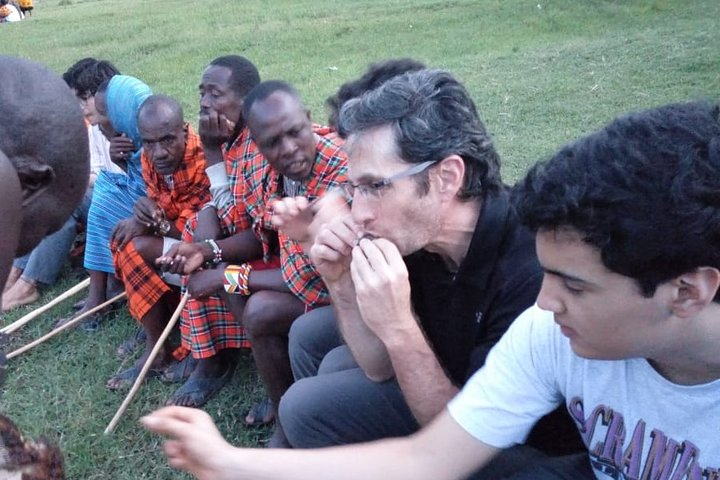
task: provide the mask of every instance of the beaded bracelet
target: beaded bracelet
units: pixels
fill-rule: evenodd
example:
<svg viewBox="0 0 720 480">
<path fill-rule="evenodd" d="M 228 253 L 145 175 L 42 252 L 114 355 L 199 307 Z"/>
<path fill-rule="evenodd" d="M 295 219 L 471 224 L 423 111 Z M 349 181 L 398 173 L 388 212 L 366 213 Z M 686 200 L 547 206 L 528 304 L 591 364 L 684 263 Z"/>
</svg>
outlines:
<svg viewBox="0 0 720 480">
<path fill-rule="evenodd" d="M 227 293 L 238 294 L 246 296 L 250 296 L 249 283 L 249 277 L 252 267 L 248 262 L 241 265 L 230 265 L 225 268 L 224 273 L 224 288 Z"/>
<path fill-rule="evenodd" d="M 211 261 L 212 265 L 216 265 L 222 262 L 222 251 L 218 244 L 217 244 L 215 240 L 211 239 L 207 239 L 203 241 L 209 245 L 212 250 L 213 256 Z"/>
</svg>

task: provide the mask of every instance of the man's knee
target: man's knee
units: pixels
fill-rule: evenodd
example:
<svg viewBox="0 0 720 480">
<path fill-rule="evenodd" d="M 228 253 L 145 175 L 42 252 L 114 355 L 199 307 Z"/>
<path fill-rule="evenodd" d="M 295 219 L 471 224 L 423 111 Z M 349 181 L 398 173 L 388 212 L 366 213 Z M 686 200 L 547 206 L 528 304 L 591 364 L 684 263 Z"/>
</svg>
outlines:
<svg viewBox="0 0 720 480">
<path fill-rule="evenodd" d="M 320 364 L 327 353 L 337 346 L 342 343 L 334 320 L 332 307 L 321 307 L 298 317 L 292 325 L 289 332 L 288 351 L 294 376 L 298 379 L 316 375 Z"/>
<path fill-rule="evenodd" d="M 162 239 L 151 236 L 137 236 L 130 240 L 129 244 L 131 244 L 142 258 L 147 262 L 154 266 L 154 260 L 162 254 Z"/>
<path fill-rule="evenodd" d="M 251 338 L 269 334 L 277 331 L 277 327 L 274 323 L 286 320 L 281 317 L 280 311 L 283 309 L 278 305 L 279 301 L 277 295 L 273 295 L 272 292 L 260 291 L 248 296 L 243 312 L 242 319 L 242 323 L 246 331 Z"/>
<path fill-rule="evenodd" d="M 279 419 L 288 440 L 294 448 L 309 448 L 315 446 L 321 431 L 320 425 L 324 423 L 325 429 L 332 418 L 325 403 L 330 397 L 330 392 L 325 392 L 325 383 L 317 381 L 316 376 L 295 382 L 286 392 L 281 399 L 278 409 Z"/>
</svg>

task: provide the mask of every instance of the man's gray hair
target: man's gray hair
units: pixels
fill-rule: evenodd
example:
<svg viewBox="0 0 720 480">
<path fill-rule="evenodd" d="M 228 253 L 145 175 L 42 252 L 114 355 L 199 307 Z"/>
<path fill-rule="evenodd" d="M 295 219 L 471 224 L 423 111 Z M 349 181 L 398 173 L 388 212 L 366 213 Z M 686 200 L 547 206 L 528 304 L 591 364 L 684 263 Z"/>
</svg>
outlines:
<svg viewBox="0 0 720 480">
<path fill-rule="evenodd" d="M 458 155 L 464 160 L 466 169 L 463 187 L 458 194 L 460 198 L 480 197 L 491 191 L 497 191 L 502 184 L 500 173 L 500 159 L 486 130 L 477 113 L 475 105 L 465 87 L 447 71 L 426 69 L 397 76 L 359 98 L 348 101 L 341 109 L 338 128 L 342 136 L 358 134 L 380 126 L 388 125 L 392 128 L 400 157 L 408 163 L 418 163 L 441 160 L 451 155 Z"/>
</svg>

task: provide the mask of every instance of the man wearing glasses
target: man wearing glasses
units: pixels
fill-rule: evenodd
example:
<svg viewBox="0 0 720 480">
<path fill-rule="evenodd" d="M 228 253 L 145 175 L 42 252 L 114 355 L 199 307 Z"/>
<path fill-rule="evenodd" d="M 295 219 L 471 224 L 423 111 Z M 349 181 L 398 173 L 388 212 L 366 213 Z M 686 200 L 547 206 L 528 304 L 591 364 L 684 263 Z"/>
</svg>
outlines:
<svg viewBox="0 0 720 480">
<path fill-rule="evenodd" d="M 290 446 L 297 448 L 321 447 L 412 434 L 436 416 L 472 374 L 482 366 L 488 352 L 520 313 L 534 303 L 543 276 L 536 258 L 532 234 L 520 226 L 509 204 L 509 194 L 500 177 L 500 160 L 465 88 L 446 71 L 425 70 L 398 77 L 360 98 L 350 101 L 342 110 L 339 123 L 340 135 L 347 137 L 351 206 L 318 230 L 310 255 L 330 292 L 334 307 L 319 308 L 300 317 L 291 328 L 289 349 L 296 381 L 280 403 L 280 419 Z M 287 199 L 275 208 L 277 222 L 292 230 L 305 203 Z"/>
</svg>

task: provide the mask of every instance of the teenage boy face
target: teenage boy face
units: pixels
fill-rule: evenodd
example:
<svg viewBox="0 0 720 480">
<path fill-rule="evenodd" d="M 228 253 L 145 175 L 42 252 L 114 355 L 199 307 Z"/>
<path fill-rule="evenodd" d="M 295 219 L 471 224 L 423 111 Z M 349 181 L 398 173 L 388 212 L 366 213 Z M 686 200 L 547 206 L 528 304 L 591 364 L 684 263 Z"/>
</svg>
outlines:
<svg viewBox="0 0 720 480">
<path fill-rule="evenodd" d="M 668 283 L 659 285 L 652 297 L 643 296 L 638 285 L 632 278 L 612 272 L 603 265 L 599 250 L 583 241 L 577 232 L 571 230 L 539 231 L 536 238 L 537 255 L 544 270 L 543 284 L 537 302 L 539 307 L 552 312 L 564 335 L 569 338 L 572 349 L 582 357 L 598 359 L 615 359 L 639 357 L 652 358 L 672 349 L 682 335 L 682 323 L 672 316 L 671 306 L 675 289 Z"/>
</svg>

